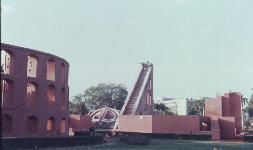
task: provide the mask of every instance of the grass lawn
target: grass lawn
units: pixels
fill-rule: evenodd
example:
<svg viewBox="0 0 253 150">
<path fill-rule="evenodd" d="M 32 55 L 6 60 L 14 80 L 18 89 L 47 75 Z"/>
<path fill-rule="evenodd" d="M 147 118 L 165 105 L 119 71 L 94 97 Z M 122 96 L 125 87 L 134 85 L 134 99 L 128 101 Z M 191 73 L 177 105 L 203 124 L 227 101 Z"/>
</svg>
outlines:
<svg viewBox="0 0 253 150">
<path fill-rule="evenodd" d="M 54 149 L 61 150 L 82 150 L 86 149 L 93 150 L 118 150 L 122 149 L 129 150 L 253 150 L 253 143 L 244 143 L 228 142 L 224 142 L 204 141 L 197 141 L 177 140 L 169 140 L 163 139 L 165 140 L 152 139 L 150 144 L 146 146 L 142 146 L 128 145 L 125 144 L 120 142 L 110 143 L 105 143 L 100 145 L 88 146 L 75 147 L 63 148 L 54 148 Z M 52 149 L 42 149 L 45 150 L 53 150 L 53 147 Z"/>
</svg>

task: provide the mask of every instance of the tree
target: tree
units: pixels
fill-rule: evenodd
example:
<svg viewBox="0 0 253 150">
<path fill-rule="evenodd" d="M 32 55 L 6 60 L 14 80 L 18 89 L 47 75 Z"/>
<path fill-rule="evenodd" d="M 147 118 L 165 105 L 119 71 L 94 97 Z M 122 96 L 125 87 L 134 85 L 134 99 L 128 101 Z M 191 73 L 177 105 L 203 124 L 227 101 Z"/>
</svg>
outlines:
<svg viewBox="0 0 253 150">
<path fill-rule="evenodd" d="M 249 101 L 248 100 L 248 105 L 245 109 L 245 110 L 249 115 L 250 118 L 253 118 L 253 92 Z"/>
<path fill-rule="evenodd" d="M 200 99 L 201 100 L 197 100 L 193 102 L 193 104 L 190 109 L 188 113 L 190 115 L 201 115 L 204 111 L 204 107 L 203 109 L 204 105 L 204 101 L 203 103 L 204 100 Z"/>
<path fill-rule="evenodd" d="M 176 115 L 169 109 L 171 108 L 166 107 L 165 110 L 165 115 Z"/>
<path fill-rule="evenodd" d="M 155 103 L 154 106 L 154 112 L 155 110 L 156 114 L 169 115 L 173 115 L 173 114 L 167 106 L 166 108 L 166 105 L 162 103 Z"/>
<path fill-rule="evenodd" d="M 105 106 L 113 108 L 120 110 L 124 104 L 124 102 L 126 98 L 128 93 L 125 86 L 121 84 L 115 85 L 117 84 L 109 83 L 101 83 L 96 86 L 92 86 L 85 90 L 83 94 L 79 94 L 75 96 L 72 97 L 70 102 L 69 103 L 69 109 L 70 113 L 75 114 L 85 114 L 89 112 L 91 110 L 95 110 L 101 108 Z"/>
<path fill-rule="evenodd" d="M 69 103 L 69 110 L 71 114 L 84 114 L 88 113 L 89 110 L 87 109 L 85 105 L 85 101 L 83 96 L 82 94 L 78 94 L 78 95 L 72 97 L 70 102 Z"/>
<path fill-rule="evenodd" d="M 158 114 L 160 110 L 160 104 L 159 103 L 155 103 L 154 106 L 154 113 L 155 111 L 157 115 Z"/>
<path fill-rule="evenodd" d="M 157 114 L 162 114 L 163 110 L 165 111 L 165 105 L 161 103 L 155 103 L 154 105 L 154 109 Z"/>
<path fill-rule="evenodd" d="M 253 92 L 248 103 L 248 107 L 249 107 L 253 108 Z M 252 89 L 253 91 L 253 88 Z"/>
<path fill-rule="evenodd" d="M 205 105 L 206 97 L 205 99 L 204 97 L 200 99 L 198 103 L 200 104 L 198 104 L 199 106 L 199 111 L 202 116 L 204 116 L 205 109 Z"/>
<path fill-rule="evenodd" d="M 248 105 L 246 108 L 243 109 L 244 116 L 243 114 L 243 123 L 247 131 L 248 130 L 253 130 L 252 124 L 253 122 L 253 94 L 252 94 L 250 99 L 248 102 L 248 99 L 242 97 L 241 100 L 242 98 L 242 108 L 243 106 L 247 101 Z M 245 113 L 246 115 L 248 117 L 245 117 Z"/>
<path fill-rule="evenodd" d="M 197 109 L 195 108 L 197 107 L 192 107 L 189 111 L 189 115 L 199 115 L 200 113 L 201 112 Z"/>
<path fill-rule="evenodd" d="M 156 103 L 154 103 L 153 108 L 153 112 L 157 113 L 158 109 L 157 110 L 158 104 Z"/>
<path fill-rule="evenodd" d="M 189 115 L 200 115 L 204 116 L 205 108 L 205 103 L 206 99 L 207 98 L 203 97 L 201 99 L 194 101 L 194 102 L 189 111 Z"/>
<path fill-rule="evenodd" d="M 246 112 L 247 112 L 250 118 L 253 118 L 253 108 L 252 107 L 248 107 L 243 110 Z"/>
<path fill-rule="evenodd" d="M 117 84 L 109 83 L 101 83 L 96 86 L 92 86 L 84 91 L 83 97 L 85 101 L 86 107 L 91 110 L 95 110 L 99 108 L 107 106 L 108 107 L 114 108 L 118 110 L 120 110 L 124 104 L 124 102 L 126 98 L 128 93 L 125 86 L 121 84 L 115 85 Z"/>
<path fill-rule="evenodd" d="M 241 96 L 241 103 L 242 109 L 246 104 L 247 102 L 248 104 L 248 99 L 246 98 L 242 95 Z"/>
<path fill-rule="evenodd" d="M 161 103 L 160 104 L 161 115 L 162 114 L 166 113 L 165 112 L 166 108 L 165 104 Z"/>
</svg>

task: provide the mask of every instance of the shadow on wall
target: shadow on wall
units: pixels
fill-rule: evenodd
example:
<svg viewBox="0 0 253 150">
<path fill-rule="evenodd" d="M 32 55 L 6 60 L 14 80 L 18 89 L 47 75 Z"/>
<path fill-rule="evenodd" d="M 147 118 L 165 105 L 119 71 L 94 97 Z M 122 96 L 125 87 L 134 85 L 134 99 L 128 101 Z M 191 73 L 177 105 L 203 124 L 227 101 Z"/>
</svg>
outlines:
<svg viewBox="0 0 253 150">
<path fill-rule="evenodd" d="M 70 128 L 72 128 L 73 132 L 74 131 L 80 130 L 80 115 L 75 114 L 71 114 L 70 117 L 69 129 Z"/>
<path fill-rule="evenodd" d="M 235 125 L 235 118 L 233 117 L 221 117 L 223 118 L 219 118 L 218 122 L 219 120 L 220 133 L 221 139 L 235 139 L 235 132 L 236 134 Z"/>
</svg>

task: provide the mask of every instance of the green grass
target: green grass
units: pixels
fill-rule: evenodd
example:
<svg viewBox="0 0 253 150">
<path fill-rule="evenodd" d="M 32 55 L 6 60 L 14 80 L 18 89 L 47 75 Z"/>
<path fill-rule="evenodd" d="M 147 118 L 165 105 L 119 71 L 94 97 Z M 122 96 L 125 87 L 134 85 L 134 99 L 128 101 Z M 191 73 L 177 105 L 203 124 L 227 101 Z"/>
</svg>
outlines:
<svg viewBox="0 0 253 150">
<path fill-rule="evenodd" d="M 149 145 L 143 146 L 128 145 L 120 142 L 110 143 L 105 143 L 100 145 L 88 146 L 75 147 L 63 148 L 54 148 L 54 149 L 61 150 L 82 150 L 86 149 L 91 150 L 253 150 L 253 143 L 241 143 L 223 142 L 203 141 L 197 141 L 177 140 L 169 140 L 163 139 L 165 140 L 152 139 Z M 43 149 L 46 150 L 53 150 L 53 147 L 52 149 Z"/>
</svg>

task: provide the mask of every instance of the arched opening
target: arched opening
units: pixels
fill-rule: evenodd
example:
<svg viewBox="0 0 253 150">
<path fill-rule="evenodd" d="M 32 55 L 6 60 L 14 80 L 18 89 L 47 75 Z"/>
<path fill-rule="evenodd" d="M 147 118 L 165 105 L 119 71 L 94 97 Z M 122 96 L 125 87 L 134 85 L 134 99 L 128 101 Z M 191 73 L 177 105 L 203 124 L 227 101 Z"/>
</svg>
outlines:
<svg viewBox="0 0 253 150">
<path fill-rule="evenodd" d="M 13 82 L 11 80 L 5 79 L 7 80 L 1 80 L 1 92 L 2 106 L 11 106 L 13 103 L 13 98 L 14 94 L 13 93 L 14 89 Z"/>
<path fill-rule="evenodd" d="M 34 106 L 38 97 L 38 89 L 37 84 L 30 82 L 27 84 L 27 105 L 31 105 Z"/>
<path fill-rule="evenodd" d="M 65 88 L 62 88 L 61 91 L 61 108 L 64 109 L 65 109 L 66 95 Z"/>
<path fill-rule="evenodd" d="M 50 84 L 48 88 L 47 95 L 48 104 L 50 105 L 54 105 L 56 100 L 56 89 L 54 85 L 52 84 Z"/>
<path fill-rule="evenodd" d="M 49 59 L 47 63 L 47 80 L 50 80 L 55 81 L 55 61 L 53 59 Z"/>
<path fill-rule="evenodd" d="M 26 132 L 29 133 L 34 133 L 38 132 L 38 121 L 37 117 L 33 116 L 29 116 L 27 119 L 26 124 Z"/>
<path fill-rule="evenodd" d="M 27 77 L 37 77 L 37 72 L 38 60 L 36 56 L 30 55 L 28 56 L 27 67 Z"/>
<path fill-rule="evenodd" d="M 60 126 L 60 131 L 61 133 L 65 133 L 66 129 L 65 128 L 65 119 L 64 117 L 61 121 Z"/>
<path fill-rule="evenodd" d="M 13 68 L 14 62 L 13 55 L 9 52 L 5 50 L 1 50 L 1 73 L 6 74 L 12 74 L 13 72 Z"/>
<path fill-rule="evenodd" d="M 63 84 L 65 80 L 66 68 L 64 63 L 62 63 L 61 66 L 61 72 L 60 83 L 62 83 Z"/>
<path fill-rule="evenodd" d="M 12 131 L 13 124 L 13 120 L 11 116 L 6 114 L 3 115 L 2 126 L 2 133 L 11 133 Z"/>
<path fill-rule="evenodd" d="M 55 118 L 54 117 L 50 117 L 47 122 L 47 131 L 49 132 L 53 132 L 55 129 Z"/>
</svg>

